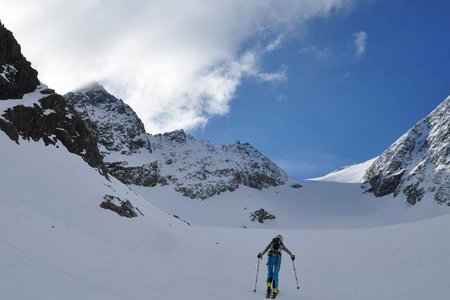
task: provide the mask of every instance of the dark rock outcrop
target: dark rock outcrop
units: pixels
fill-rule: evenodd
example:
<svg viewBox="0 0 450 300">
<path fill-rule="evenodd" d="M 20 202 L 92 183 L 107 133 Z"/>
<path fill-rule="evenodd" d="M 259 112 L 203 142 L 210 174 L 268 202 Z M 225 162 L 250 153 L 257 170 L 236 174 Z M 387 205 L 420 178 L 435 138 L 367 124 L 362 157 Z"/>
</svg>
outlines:
<svg viewBox="0 0 450 300">
<path fill-rule="evenodd" d="M 38 72 L 31 67 L 31 63 L 27 61 L 21 52 L 21 48 L 10 31 L 6 29 L 0 21 L 0 100 L 9 99 L 18 99 L 22 98 L 24 94 L 33 92 L 40 83 L 37 77 Z"/>
<path fill-rule="evenodd" d="M 173 217 L 183 222 L 189 226 L 191 226 L 191 224 L 185 220 L 176 215 L 173 215 Z"/>
<path fill-rule="evenodd" d="M 299 189 L 303 187 L 301 184 L 297 183 L 296 184 L 292 184 L 291 187 L 295 189 Z"/>
<path fill-rule="evenodd" d="M 144 186 L 149 187 L 153 187 L 159 183 L 162 185 L 168 184 L 165 180 L 161 180 L 160 171 L 158 167 L 157 162 L 153 162 L 139 166 L 132 167 L 128 166 L 123 162 L 116 162 L 112 163 L 106 163 L 106 166 L 110 174 L 115 177 L 120 179 L 123 183 Z"/>
<path fill-rule="evenodd" d="M 276 217 L 262 208 L 250 214 L 250 220 L 253 222 L 257 221 L 260 223 L 264 223 L 264 221 L 269 220 L 275 219 Z"/>
<path fill-rule="evenodd" d="M 9 137 L 12 140 L 19 144 L 19 137 L 24 139 L 38 141 L 42 139 L 46 146 L 50 144 L 55 145 L 60 142 L 66 147 L 69 152 L 79 155 L 91 166 L 98 169 L 102 175 L 106 175 L 107 171 L 105 167 L 101 156 L 98 150 L 96 141 L 91 135 L 82 121 L 72 107 L 67 105 L 63 97 L 54 93 L 53 95 L 46 96 L 39 101 L 40 105 L 36 103 L 33 107 L 18 105 L 6 110 L 0 119 L 0 129 L 4 131 Z"/>
<path fill-rule="evenodd" d="M 381 176 L 381 174 L 378 174 L 372 177 L 370 177 L 369 182 L 372 187 L 370 191 L 377 197 L 382 197 L 396 192 L 397 189 L 401 182 L 402 177 L 405 172 L 401 171 L 396 174 L 391 174 L 388 176 Z"/>
<path fill-rule="evenodd" d="M 104 196 L 104 200 L 100 205 L 100 207 L 106 209 L 116 212 L 120 216 L 129 218 L 138 217 L 138 215 L 135 210 L 136 208 L 131 204 L 129 200 L 122 200 L 118 197 L 110 195 L 106 195 Z"/>
</svg>

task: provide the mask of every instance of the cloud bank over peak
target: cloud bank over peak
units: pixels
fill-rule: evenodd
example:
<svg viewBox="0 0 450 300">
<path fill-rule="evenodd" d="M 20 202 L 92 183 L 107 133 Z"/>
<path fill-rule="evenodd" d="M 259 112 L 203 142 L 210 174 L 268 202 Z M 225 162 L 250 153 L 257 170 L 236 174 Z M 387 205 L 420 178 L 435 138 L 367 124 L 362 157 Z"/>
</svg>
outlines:
<svg viewBox="0 0 450 300">
<path fill-rule="evenodd" d="M 168 131 L 181 128 L 190 129 L 205 125 L 211 116 L 228 114 L 230 103 L 243 78 L 249 77 L 262 82 L 286 80 L 286 72 L 281 66 L 278 70 L 264 71 L 261 66 L 264 55 L 281 47 L 288 33 L 313 17 L 325 17 L 334 12 L 349 7 L 351 0 L 251 0 L 247 1 L 235 0 L 220 1 L 200 0 L 128 0 L 81 0 L 77 1 L 61 0 L 0 0 L 0 18 L 15 35 L 21 44 L 25 55 L 40 72 L 39 79 L 62 94 L 93 81 L 102 82 L 110 92 L 122 98 L 134 108 L 142 119 L 148 131 L 154 133 Z M 261 47 L 256 45 L 261 40 L 270 41 Z M 256 41 L 254 45 L 248 45 L 251 40 Z"/>
</svg>

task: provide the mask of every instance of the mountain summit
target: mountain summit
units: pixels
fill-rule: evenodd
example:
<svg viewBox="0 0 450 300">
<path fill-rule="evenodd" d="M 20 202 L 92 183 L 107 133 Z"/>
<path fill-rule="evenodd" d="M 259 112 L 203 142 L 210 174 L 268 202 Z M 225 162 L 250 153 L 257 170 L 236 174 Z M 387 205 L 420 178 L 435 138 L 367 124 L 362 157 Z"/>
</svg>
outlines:
<svg viewBox="0 0 450 300">
<path fill-rule="evenodd" d="M 129 155 L 134 154 L 141 150 L 151 152 L 149 141 L 142 122 L 131 108 L 127 104 L 108 93 L 99 83 L 93 83 L 73 92 L 71 92 L 65 95 L 66 100 L 73 106 L 86 123 L 89 129 L 99 143 L 103 155 L 109 155 L 112 153 L 119 153 L 125 155 Z"/>
<path fill-rule="evenodd" d="M 450 205 L 450 97 L 449 97 L 426 117 L 420 121 L 378 157 L 374 163 L 367 170 L 365 177 L 371 187 L 367 190 L 378 196 L 384 196 L 392 193 L 397 197 L 401 192 L 405 195 L 409 203 L 414 204 L 421 200 L 425 194 L 431 194 L 438 203 Z"/>
<path fill-rule="evenodd" d="M 133 110 L 121 100 L 108 93 L 105 89 L 97 84 L 94 84 L 79 90 L 65 95 L 66 100 L 71 103 L 82 117 L 97 140 L 109 172 L 124 183 L 144 186 L 167 185 L 173 185 L 176 190 L 186 196 L 192 198 L 205 199 L 225 191 L 235 191 L 241 184 L 253 188 L 260 189 L 285 184 L 288 179 L 287 174 L 266 157 L 248 143 L 242 143 L 238 141 L 230 145 L 216 146 L 207 141 L 198 141 L 181 130 L 155 135 L 147 134 L 141 121 Z"/>
</svg>

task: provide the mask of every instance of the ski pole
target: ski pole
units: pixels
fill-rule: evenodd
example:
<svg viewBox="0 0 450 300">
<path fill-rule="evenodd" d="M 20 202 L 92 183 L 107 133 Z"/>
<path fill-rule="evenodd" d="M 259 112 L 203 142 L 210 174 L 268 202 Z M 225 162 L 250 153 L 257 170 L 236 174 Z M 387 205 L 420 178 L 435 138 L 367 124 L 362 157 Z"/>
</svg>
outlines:
<svg viewBox="0 0 450 300">
<path fill-rule="evenodd" d="M 257 282 L 258 278 L 259 271 L 260 261 L 262 259 L 258 258 L 258 261 L 257 270 L 255 284 L 254 293 L 256 293 Z"/>
<path fill-rule="evenodd" d="M 299 289 L 298 278 L 297 277 L 296 270 L 294 262 L 294 260 L 292 260 L 294 272 L 297 286 L 298 291 Z"/>
</svg>

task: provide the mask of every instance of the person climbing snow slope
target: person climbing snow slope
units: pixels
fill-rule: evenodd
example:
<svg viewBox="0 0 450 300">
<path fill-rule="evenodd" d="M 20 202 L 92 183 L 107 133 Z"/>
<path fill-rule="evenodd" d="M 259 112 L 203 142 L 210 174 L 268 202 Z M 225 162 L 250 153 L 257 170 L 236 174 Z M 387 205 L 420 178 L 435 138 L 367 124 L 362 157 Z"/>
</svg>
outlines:
<svg viewBox="0 0 450 300">
<path fill-rule="evenodd" d="M 281 265 L 282 251 L 284 251 L 289 255 L 292 260 L 295 260 L 295 256 L 283 243 L 283 239 L 282 235 L 277 235 L 267 246 L 262 252 L 257 255 L 257 259 L 261 259 L 266 252 L 268 252 L 267 269 L 268 267 L 267 284 L 267 293 L 266 297 L 268 298 L 270 297 L 275 298 L 279 292 L 278 286 L 279 280 L 278 276 L 280 269 Z"/>
</svg>

